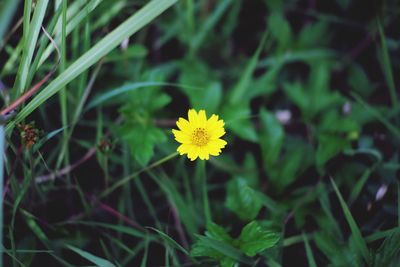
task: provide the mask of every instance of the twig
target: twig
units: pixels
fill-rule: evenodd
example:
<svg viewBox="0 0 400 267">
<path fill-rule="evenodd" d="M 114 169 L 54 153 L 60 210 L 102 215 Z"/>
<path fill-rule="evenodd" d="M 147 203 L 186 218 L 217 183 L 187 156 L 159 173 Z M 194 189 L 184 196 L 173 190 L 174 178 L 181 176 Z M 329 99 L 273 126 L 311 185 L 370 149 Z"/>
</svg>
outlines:
<svg viewBox="0 0 400 267">
<path fill-rule="evenodd" d="M 41 176 L 36 177 L 35 180 L 36 183 L 41 183 L 53 180 L 56 178 L 67 174 L 76 168 L 80 165 L 88 160 L 96 153 L 97 149 L 97 147 L 92 147 L 92 148 L 88 150 L 86 154 L 80 159 L 74 163 L 65 167 L 64 168 L 53 173 Z"/>
</svg>

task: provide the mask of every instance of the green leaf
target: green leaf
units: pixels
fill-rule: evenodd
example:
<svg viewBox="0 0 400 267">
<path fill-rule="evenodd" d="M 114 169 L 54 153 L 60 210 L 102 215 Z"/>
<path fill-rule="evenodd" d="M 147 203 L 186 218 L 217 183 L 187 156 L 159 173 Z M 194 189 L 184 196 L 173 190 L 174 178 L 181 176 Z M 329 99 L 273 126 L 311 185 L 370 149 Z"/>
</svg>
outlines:
<svg viewBox="0 0 400 267">
<path fill-rule="evenodd" d="M 121 127 L 120 130 L 123 139 L 125 139 L 129 146 L 131 150 L 132 155 L 138 162 L 141 166 L 146 166 L 154 154 L 154 149 L 155 145 L 165 142 L 167 139 L 165 134 L 163 131 L 152 125 L 146 124 L 136 124 L 134 125 L 128 124 Z"/>
<path fill-rule="evenodd" d="M 266 36 L 263 37 L 251 59 L 250 59 L 239 80 L 231 91 L 232 92 L 229 98 L 229 104 L 236 105 L 241 102 L 245 102 L 247 104 L 248 100 L 246 92 L 250 91 L 249 87 L 253 79 L 253 74 L 256 69 L 260 54 L 264 46 L 266 40 Z"/>
<path fill-rule="evenodd" d="M 234 105 L 225 105 L 221 113 L 221 118 L 225 120 L 227 129 L 229 129 L 241 138 L 248 141 L 254 142 L 258 142 L 258 136 L 250 120 L 251 112 L 250 110 L 244 102 Z"/>
<path fill-rule="evenodd" d="M 350 142 L 344 138 L 342 137 L 330 134 L 320 134 L 318 137 L 318 146 L 316 154 L 316 163 L 317 167 L 321 169 L 324 164 L 329 160 L 335 156 L 340 152 L 345 149 L 350 147 Z"/>
<path fill-rule="evenodd" d="M 318 46 L 325 46 L 330 40 L 330 35 L 328 29 L 327 31 L 327 26 L 328 24 L 324 21 L 319 21 L 317 22 L 312 24 L 308 24 L 303 27 L 302 27 L 301 31 L 298 36 L 297 45 L 297 47 L 303 50 L 306 49 L 310 48 L 314 48 Z"/>
<path fill-rule="evenodd" d="M 211 222 L 207 224 L 207 227 L 206 236 L 213 238 L 216 240 L 222 241 L 228 243 L 232 243 L 233 241 L 233 240 L 223 227 L 220 226 L 212 222 Z"/>
<path fill-rule="evenodd" d="M 197 240 L 192 249 L 191 254 L 194 257 L 209 257 L 220 261 L 224 261 L 224 264 L 232 263 L 232 265 L 224 265 L 227 266 L 232 266 L 234 262 L 241 262 L 247 264 L 251 264 L 251 261 L 246 257 L 237 249 L 231 245 L 221 241 L 215 239 L 210 237 L 201 236 L 197 236 Z"/>
<path fill-rule="evenodd" d="M 105 267 L 115 267 L 115 265 L 107 260 L 104 259 L 94 255 L 90 253 L 80 249 L 71 245 L 66 245 L 66 247 L 78 254 L 82 257 L 95 264 L 98 266 Z"/>
<path fill-rule="evenodd" d="M 115 51 L 111 52 L 109 56 L 107 56 L 106 60 L 107 62 L 114 61 L 124 60 L 132 58 L 144 58 L 148 54 L 148 50 L 144 45 L 140 44 L 133 44 L 121 53 L 121 51 Z"/>
<path fill-rule="evenodd" d="M 289 23 L 285 18 L 282 13 L 274 12 L 268 18 L 268 28 L 271 33 L 277 41 L 280 47 L 286 47 L 289 45 L 292 38 L 292 31 Z"/>
<path fill-rule="evenodd" d="M 274 115 L 266 110 L 262 109 L 260 113 L 261 128 L 260 141 L 261 148 L 264 161 L 268 166 L 274 164 L 279 158 L 283 143 L 285 135 L 284 131 L 282 126 Z"/>
<path fill-rule="evenodd" d="M 245 179 L 240 177 L 232 179 L 228 184 L 227 193 L 227 197 L 225 203 L 228 208 L 232 211 L 241 219 L 245 221 L 249 221 L 254 219 L 258 214 L 262 206 L 262 204 L 254 190 L 250 187 Z"/>
<path fill-rule="evenodd" d="M 288 185 L 295 181 L 298 176 L 309 167 L 313 163 L 314 159 L 314 153 L 313 149 L 311 145 L 306 143 L 302 140 L 298 138 L 293 138 L 289 136 L 285 139 L 284 146 L 284 151 L 280 159 L 272 164 L 268 164 L 268 161 L 264 166 L 265 170 L 269 177 L 272 185 L 276 192 L 280 192 Z"/>
<path fill-rule="evenodd" d="M 366 73 L 361 66 L 357 65 L 352 65 L 349 69 L 348 78 L 347 80 L 352 90 L 363 97 L 367 97 L 372 93 L 376 86 L 372 83 Z"/>
<path fill-rule="evenodd" d="M 284 89 L 288 97 L 301 111 L 303 118 L 307 121 L 311 121 L 320 113 L 326 110 L 342 105 L 344 102 L 344 98 L 336 91 L 331 91 L 329 87 L 332 66 L 324 61 L 318 61 L 311 64 L 311 69 L 307 84 L 303 84 L 299 82 L 287 83 L 284 84 Z"/>
<path fill-rule="evenodd" d="M 32 20 L 29 26 L 29 32 L 24 41 L 24 48 L 20 65 L 18 71 L 17 79 L 15 81 L 14 88 L 19 94 L 23 93 L 28 85 L 26 83 L 29 72 L 29 68 L 32 61 L 33 56 L 36 46 L 37 41 L 39 34 L 49 1 L 50 0 L 39 0 L 36 5 Z"/>
<path fill-rule="evenodd" d="M 239 237 L 237 241 L 238 241 L 241 252 L 242 251 L 249 256 L 254 256 L 258 253 L 263 251 L 276 245 L 280 238 L 280 236 L 276 233 L 268 230 L 262 226 L 256 221 L 252 221 L 243 228 Z"/>
<path fill-rule="evenodd" d="M 193 108 L 198 109 L 205 109 L 208 113 L 212 113 L 216 112 L 221 100 L 222 94 L 222 87 L 219 81 L 215 80 L 215 75 L 209 68 L 206 64 L 199 60 L 191 60 L 185 61 L 180 65 L 182 70 L 179 79 L 179 84 L 189 84 L 196 85 L 197 88 L 182 87 L 182 89 L 188 97 L 191 104 Z M 207 79 L 203 78 L 207 76 Z"/>
</svg>

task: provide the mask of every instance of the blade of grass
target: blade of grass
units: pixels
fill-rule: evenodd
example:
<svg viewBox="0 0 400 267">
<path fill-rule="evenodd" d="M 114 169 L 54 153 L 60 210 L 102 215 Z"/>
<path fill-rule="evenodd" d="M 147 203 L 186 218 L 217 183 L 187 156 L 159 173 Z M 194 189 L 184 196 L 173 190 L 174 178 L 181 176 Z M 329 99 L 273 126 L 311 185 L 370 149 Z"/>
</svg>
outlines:
<svg viewBox="0 0 400 267">
<path fill-rule="evenodd" d="M 386 40 L 383 27 L 380 19 L 377 19 L 378 30 L 380 35 L 381 43 L 381 53 L 383 61 L 383 71 L 389 91 L 392 104 L 396 110 L 399 106 L 399 102 L 398 97 L 396 93 L 395 81 L 394 80 L 391 63 L 388 48 L 386 42 Z"/>
<path fill-rule="evenodd" d="M 73 251 L 82 257 L 95 264 L 98 266 L 105 267 L 115 267 L 115 265 L 107 260 L 104 259 L 94 255 L 86 251 L 80 249 L 71 245 L 66 245 L 66 247 Z"/>
<path fill-rule="evenodd" d="M 39 0 L 36 5 L 35 9 L 30 26 L 29 27 L 29 32 L 24 40 L 24 46 L 23 53 L 20 66 L 19 67 L 15 84 L 14 89 L 19 95 L 23 93 L 28 85 L 26 83 L 29 72 L 29 68 L 32 61 L 33 55 L 36 45 L 39 34 L 48 4 L 49 0 Z M 24 18 L 24 27 L 26 22 L 25 17 Z M 24 34 L 24 39 L 25 37 L 25 32 Z"/>
<path fill-rule="evenodd" d="M 92 12 L 102 1 L 103 0 L 93 0 L 89 2 L 87 2 L 86 6 L 82 7 L 79 9 L 77 14 L 71 18 L 71 20 L 67 23 L 66 28 L 66 36 L 68 36 L 74 29 L 78 28 L 78 27 L 82 21 L 86 19 L 88 12 Z M 54 50 L 54 46 L 48 46 L 43 53 L 40 58 L 38 65 L 41 66 L 51 54 Z M 54 34 L 56 34 L 55 40 L 57 44 L 60 44 L 62 36 L 62 29 L 61 24 L 57 24 L 55 29 Z M 67 16 L 68 18 L 68 13 Z"/>
<path fill-rule="evenodd" d="M 69 139 L 68 132 L 68 118 L 67 101 L 67 97 L 66 88 L 64 85 L 59 92 L 59 99 L 61 112 L 61 116 L 62 128 L 64 128 L 62 142 L 62 152 L 61 152 L 57 162 L 56 167 L 58 169 L 62 161 L 64 160 L 65 167 L 69 165 L 69 156 L 68 143 Z M 66 67 L 66 48 L 67 50 L 66 41 L 66 28 L 67 20 L 66 22 L 67 8 L 67 0 L 62 0 L 62 6 L 61 41 L 61 56 L 60 60 L 59 73 L 61 74 L 65 71 Z M 70 182 L 68 174 L 67 181 Z"/>
<path fill-rule="evenodd" d="M 60 75 L 45 88 L 21 110 L 14 120 L 7 125 L 6 130 L 8 133 L 14 126 L 14 125 L 22 120 L 30 114 L 44 102 L 60 90 L 64 86 L 70 82 L 80 74 L 90 67 L 107 54 L 124 40 L 145 26 L 171 6 L 177 2 L 177 0 L 152 0 L 141 9 L 125 21 L 102 39 L 88 51 L 74 62 Z"/>
<path fill-rule="evenodd" d="M 182 252 L 187 255 L 189 255 L 189 252 L 173 239 L 169 236 L 163 232 L 155 228 L 151 227 L 145 227 L 152 230 L 159 234 L 163 240 L 170 244 L 174 247 Z"/>
<path fill-rule="evenodd" d="M 0 266 L 3 266 L 3 248 L 4 250 L 3 243 L 3 213 L 3 204 L 4 206 L 3 199 L 3 195 L 4 175 L 4 157 L 5 147 L 4 145 L 5 141 L 5 137 L 4 126 L 0 124 L 0 246 L 1 244 L 0 251 Z"/>
<path fill-rule="evenodd" d="M 0 17 L 0 47 L 4 46 L 3 45 L 3 38 L 12 20 L 14 14 L 17 9 L 18 6 L 20 1 L 18 0 L 7 0 L 2 4 L 1 8 Z"/>
<path fill-rule="evenodd" d="M 346 219 L 350 227 L 352 234 L 354 237 L 358 252 L 361 254 L 367 264 L 371 263 L 370 262 L 370 254 L 367 246 L 365 241 L 362 236 L 361 232 L 356 223 L 347 205 L 342 196 L 333 179 L 331 178 L 330 180 L 337 196 Z"/>
<path fill-rule="evenodd" d="M 362 189 L 373 171 L 377 168 L 378 164 L 379 163 L 375 163 L 372 167 L 366 169 L 361 177 L 356 183 L 352 190 L 348 201 L 350 206 L 355 200 L 356 200 L 361 192 Z"/>
<path fill-rule="evenodd" d="M 382 231 L 376 232 L 366 237 L 365 238 L 366 242 L 370 243 L 380 239 L 385 238 L 395 233 L 400 233 L 400 227 L 394 227 L 394 228 Z"/>
<path fill-rule="evenodd" d="M 398 225 L 400 228 L 400 182 L 397 182 L 397 215 Z"/>
<path fill-rule="evenodd" d="M 308 262 L 308 266 L 311 267 L 317 267 L 317 265 L 314 258 L 311 248 L 309 244 L 308 239 L 304 233 L 302 233 L 302 236 L 306 251 L 307 258 Z"/>
</svg>

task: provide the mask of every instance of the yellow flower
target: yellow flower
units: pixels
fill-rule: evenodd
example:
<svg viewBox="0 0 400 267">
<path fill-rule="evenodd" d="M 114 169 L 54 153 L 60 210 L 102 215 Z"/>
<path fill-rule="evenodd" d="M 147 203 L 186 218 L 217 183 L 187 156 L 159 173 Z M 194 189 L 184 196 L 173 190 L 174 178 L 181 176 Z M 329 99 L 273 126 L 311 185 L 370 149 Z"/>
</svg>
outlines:
<svg viewBox="0 0 400 267">
<path fill-rule="evenodd" d="M 219 120 L 218 116 L 214 114 L 208 119 L 204 110 L 200 110 L 198 113 L 193 109 L 188 110 L 188 120 L 180 117 L 176 123 L 179 130 L 173 129 L 172 131 L 177 141 L 182 144 L 177 149 L 180 155 L 186 154 L 189 159 L 193 161 L 198 157 L 202 160 L 208 160 L 210 155 L 217 156 L 221 153 L 221 149 L 228 143 L 224 140 L 220 139 L 225 133 L 223 120 Z"/>
</svg>

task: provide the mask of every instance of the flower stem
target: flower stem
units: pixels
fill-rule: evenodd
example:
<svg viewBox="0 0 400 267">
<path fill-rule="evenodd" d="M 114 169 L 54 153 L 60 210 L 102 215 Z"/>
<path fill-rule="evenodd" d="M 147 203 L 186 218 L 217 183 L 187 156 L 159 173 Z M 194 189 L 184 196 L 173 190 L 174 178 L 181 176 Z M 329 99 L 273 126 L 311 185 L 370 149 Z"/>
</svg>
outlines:
<svg viewBox="0 0 400 267">
<path fill-rule="evenodd" d="M 114 184 L 110 187 L 105 190 L 100 196 L 100 198 L 102 198 L 108 195 L 118 188 L 122 186 L 131 180 L 135 178 L 140 174 L 144 172 L 154 168 L 173 158 L 178 155 L 178 152 L 173 152 L 175 153 L 170 154 L 159 160 L 145 167 L 140 170 L 129 175 L 123 178 L 119 181 Z"/>
</svg>

